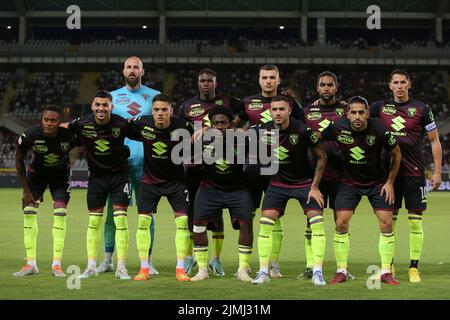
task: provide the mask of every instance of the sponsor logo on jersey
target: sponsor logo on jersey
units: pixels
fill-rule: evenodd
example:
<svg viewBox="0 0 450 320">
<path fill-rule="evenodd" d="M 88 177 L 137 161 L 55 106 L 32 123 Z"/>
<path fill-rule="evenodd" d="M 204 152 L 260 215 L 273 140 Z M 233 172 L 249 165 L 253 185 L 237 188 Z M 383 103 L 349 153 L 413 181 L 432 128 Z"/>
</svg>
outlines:
<svg viewBox="0 0 450 320">
<path fill-rule="evenodd" d="M 59 160 L 59 156 L 55 154 L 51 153 L 45 156 L 44 157 L 44 165 L 47 166 L 55 166 Z"/>
<path fill-rule="evenodd" d="M 248 109 L 251 110 L 259 110 L 263 108 L 263 103 L 259 102 L 253 102 L 249 104 Z"/>
<path fill-rule="evenodd" d="M 154 157 L 152 158 L 166 159 L 167 157 L 168 156 L 163 154 L 167 153 L 167 149 L 169 146 L 163 142 L 162 141 L 158 141 L 153 144 L 153 152 L 157 154 L 152 156 Z"/>
<path fill-rule="evenodd" d="M 319 127 L 318 129 L 320 133 L 321 132 L 326 129 L 329 125 L 329 124 L 333 122 L 329 121 L 331 120 L 326 119 L 322 120 L 319 124 L 320 129 Z"/>
<path fill-rule="evenodd" d="M 109 146 L 110 142 L 102 138 L 96 141 L 95 142 L 96 146 L 95 147 L 96 149 L 103 153 L 104 152 L 111 148 Z"/>
<path fill-rule="evenodd" d="M 311 112 L 307 114 L 307 119 L 310 120 L 317 120 L 322 118 L 322 114 L 319 112 Z"/>
<path fill-rule="evenodd" d="M 97 137 L 97 133 L 95 131 L 89 130 L 83 130 L 82 129 L 81 134 L 84 136 L 88 138 L 93 138 Z"/>
<path fill-rule="evenodd" d="M 117 98 L 115 101 L 115 104 L 121 104 L 119 105 L 125 104 L 129 104 L 131 101 L 132 100 L 128 97 L 119 97 L 121 98 Z"/>
<path fill-rule="evenodd" d="M 32 151 L 36 153 L 46 153 L 48 151 L 48 147 L 45 145 L 35 145 L 32 147 Z"/>
<path fill-rule="evenodd" d="M 353 144 L 354 142 L 354 138 L 352 136 L 346 135 L 340 134 L 342 135 L 338 135 L 337 140 L 342 143 L 345 144 Z"/>
<path fill-rule="evenodd" d="M 393 124 L 392 122 L 391 126 L 394 130 L 399 131 L 405 128 L 405 126 L 406 120 L 405 120 L 400 116 L 397 117 L 393 119 L 392 120 Z"/>
<path fill-rule="evenodd" d="M 119 127 L 116 127 L 112 128 L 112 134 L 115 138 L 119 137 L 121 132 L 121 128 Z"/>
<path fill-rule="evenodd" d="M 289 141 L 290 141 L 292 145 L 296 145 L 298 142 L 298 134 L 290 134 L 289 137 Z"/>
<path fill-rule="evenodd" d="M 269 109 L 266 110 L 262 113 L 259 115 L 261 116 L 260 120 L 262 123 L 266 123 L 272 121 L 272 117 L 270 113 Z"/>
<path fill-rule="evenodd" d="M 145 139 L 152 140 L 156 138 L 156 134 L 153 132 L 148 131 L 144 128 L 141 132 L 141 134 Z"/>
<path fill-rule="evenodd" d="M 84 124 L 83 129 L 90 129 L 94 130 L 95 129 L 94 126 L 89 125 L 85 125 Z"/>
<path fill-rule="evenodd" d="M 414 117 L 415 115 L 417 110 L 415 109 L 417 108 L 408 108 L 408 111 L 407 109 L 408 114 L 410 117 Z"/>
<path fill-rule="evenodd" d="M 344 134 L 352 135 L 351 131 L 346 130 L 342 130 L 341 133 Z"/>
<path fill-rule="evenodd" d="M 366 137 L 366 141 L 369 146 L 371 146 L 375 143 L 376 137 L 375 135 L 367 135 Z"/>
<path fill-rule="evenodd" d="M 274 136 L 274 132 L 269 131 L 265 131 L 262 136 L 261 138 L 261 142 L 267 145 L 274 145 L 276 142 L 276 140 Z"/>
<path fill-rule="evenodd" d="M 130 109 L 126 112 L 129 114 L 133 117 L 134 117 L 141 113 L 141 111 L 140 109 L 142 106 L 135 102 L 132 103 L 127 106 L 128 109 Z"/>
<path fill-rule="evenodd" d="M 223 173 L 229 169 L 231 167 L 225 159 L 218 159 L 220 160 L 216 160 L 215 163 L 216 168 Z"/>
<path fill-rule="evenodd" d="M 65 152 L 69 149 L 70 145 L 70 143 L 68 142 L 61 142 L 60 145 L 62 151 Z"/>
<path fill-rule="evenodd" d="M 197 105 L 192 105 L 190 109 L 189 114 L 191 117 L 195 117 L 201 115 L 205 112 L 205 109 L 199 104 L 195 104 Z"/>
<path fill-rule="evenodd" d="M 336 109 L 335 111 L 337 116 L 342 117 L 344 114 L 344 108 L 336 108 Z"/>
<path fill-rule="evenodd" d="M 289 150 L 286 148 L 282 146 L 280 146 L 274 149 L 274 150 L 276 158 L 277 158 L 281 161 L 282 161 L 289 157 Z"/>
<path fill-rule="evenodd" d="M 364 150 L 357 146 L 351 149 L 350 148 L 351 153 L 350 156 L 357 161 L 361 160 L 362 159 L 366 157 L 363 155 L 365 152 Z M 356 162 L 351 162 L 354 163 Z"/>
<path fill-rule="evenodd" d="M 383 113 L 388 115 L 392 115 L 396 113 L 396 111 L 395 106 L 391 105 L 387 105 L 383 107 L 382 110 Z"/>
</svg>

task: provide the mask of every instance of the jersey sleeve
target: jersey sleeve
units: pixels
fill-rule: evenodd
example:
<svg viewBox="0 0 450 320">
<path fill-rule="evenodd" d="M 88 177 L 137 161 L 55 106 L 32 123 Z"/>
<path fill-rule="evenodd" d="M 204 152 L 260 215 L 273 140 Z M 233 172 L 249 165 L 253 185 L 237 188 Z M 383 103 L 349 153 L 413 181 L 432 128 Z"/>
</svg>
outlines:
<svg viewBox="0 0 450 320">
<path fill-rule="evenodd" d="M 17 141 L 17 145 L 20 150 L 23 154 L 26 154 L 30 147 L 30 143 L 28 135 L 29 133 L 26 131 L 19 136 L 19 137 Z"/>
<path fill-rule="evenodd" d="M 142 141 L 142 139 L 139 130 L 140 125 L 139 124 L 141 117 L 136 117 L 138 118 L 133 118 L 129 119 L 129 125 L 128 129 L 127 136 L 129 139 L 138 141 Z"/>
<path fill-rule="evenodd" d="M 325 140 L 335 140 L 336 138 L 336 126 L 332 123 L 330 123 L 321 133 L 322 138 Z"/>
<path fill-rule="evenodd" d="M 428 105 L 424 105 L 423 110 L 423 112 L 421 121 L 422 127 L 426 130 L 424 131 L 429 132 L 437 128 L 432 110 L 431 109 Z"/>
<path fill-rule="evenodd" d="M 381 110 L 383 103 L 384 105 L 384 101 L 380 100 L 375 102 L 370 106 L 370 116 L 375 118 L 379 118 L 380 116 L 380 108 Z"/>
<path fill-rule="evenodd" d="M 294 119 L 299 120 L 301 120 L 304 124 L 304 115 L 302 106 L 294 99 L 290 98 L 292 109 L 291 115 Z"/>
<path fill-rule="evenodd" d="M 306 130 L 307 141 L 308 145 L 313 147 L 319 144 L 319 139 L 317 135 L 310 127 L 306 127 L 305 132 Z"/>
<path fill-rule="evenodd" d="M 186 121 L 185 114 L 185 106 L 183 103 L 179 108 L 178 115 L 178 119 L 183 120 L 181 121 Z"/>
<path fill-rule="evenodd" d="M 238 116 L 241 120 L 246 121 L 250 120 L 245 110 L 245 105 L 244 101 L 236 97 L 231 97 L 230 100 L 231 107 L 233 111 L 234 114 Z"/>
<path fill-rule="evenodd" d="M 375 129 L 378 137 L 381 137 L 382 144 L 384 148 L 388 150 L 392 150 L 397 144 L 397 142 L 395 137 L 389 129 L 378 119 L 373 119 L 375 120 L 379 120 L 374 122 Z"/>
</svg>

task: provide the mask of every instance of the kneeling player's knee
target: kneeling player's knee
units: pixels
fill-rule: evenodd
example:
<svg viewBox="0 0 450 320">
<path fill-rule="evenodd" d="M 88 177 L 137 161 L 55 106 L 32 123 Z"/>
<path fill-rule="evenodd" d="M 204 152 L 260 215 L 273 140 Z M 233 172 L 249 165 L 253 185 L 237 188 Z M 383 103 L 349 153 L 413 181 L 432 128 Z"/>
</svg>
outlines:
<svg viewBox="0 0 450 320">
<path fill-rule="evenodd" d="M 208 241 L 207 232 L 206 233 L 207 227 L 204 225 L 194 225 L 193 232 L 193 238 L 195 245 L 199 245 L 206 246 L 208 245 Z"/>
</svg>

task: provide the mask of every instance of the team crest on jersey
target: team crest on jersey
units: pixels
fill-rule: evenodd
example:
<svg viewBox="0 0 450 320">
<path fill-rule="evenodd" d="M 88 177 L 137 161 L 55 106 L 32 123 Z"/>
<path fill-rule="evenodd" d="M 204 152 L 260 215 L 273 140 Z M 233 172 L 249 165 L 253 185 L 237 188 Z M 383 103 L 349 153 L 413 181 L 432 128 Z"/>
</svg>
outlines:
<svg viewBox="0 0 450 320">
<path fill-rule="evenodd" d="M 407 110 L 409 116 L 411 117 L 415 117 L 413 116 L 415 115 L 417 110 L 415 109 L 417 108 L 408 108 L 408 112 Z"/>
<path fill-rule="evenodd" d="M 222 99 L 218 100 L 215 100 L 215 105 L 219 106 L 223 106 L 223 104 L 224 104 Z"/>
<path fill-rule="evenodd" d="M 70 145 L 69 142 L 61 142 L 60 145 L 62 151 L 65 152 L 68 150 Z"/>
<path fill-rule="evenodd" d="M 119 137 L 121 132 L 121 128 L 119 127 L 116 127 L 112 128 L 112 134 L 115 138 Z"/>
<path fill-rule="evenodd" d="M 296 145 L 298 142 L 298 134 L 290 134 L 289 137 L 289 139 L 292 145 Z"/>
<path fill-rule="evenodd" d="M 392 115 L 396 113 L 396 110 L 394 106 L 392 105 L 387 105 L 383 107 L 382 110 L 383 113 L 388 115 Z"/>
<path fill-rule="evenodd" d="M 310 120 L 316 120 L 321 119 L 322 115 L 320 112 L 310 112 L 309 114 L 308 112 L 307 119 Z"/>
<path fill-rule="evenodd" d="M 337 140 L 342 143 L 345 144 L 353 144 L 354 142 L 354 140 L 352 136 L 346 135 L 340 134 L 342 135 L 338 135 Z"/>
<path fill-rule="evenodd" d="M 145 101 L 148 101 L 149 97 L 149 95 L 147 94 L 142 94 L 143 97 Z"/>
<path fill-rule="evenodd" d="M 344 108 L 336 108 L 336 109 L 335 111 L 337 116 L 342 117 L 344 114 Z"/>
<path fill-rule="evenodd" d="M 192 105 L 190 110 L 189 113 L 190 116 L 193 117 L 201 115 L 205 112 L 204 108 L 199 104 L 195 104 L 197 105 Z"/>
<path fill-rule="evenodd" d="M 367 135 L 366 137 L 366 141 L 369 146 L 371 146 L 375 143 L 376 137 L 375 135 Z"/>
<path fill-rule="evenodd" d="M 263 103 L 259 102 L 252 102 L 248 107 L 249 110 L 259 110 L 263 108 Z"/>
</svg>

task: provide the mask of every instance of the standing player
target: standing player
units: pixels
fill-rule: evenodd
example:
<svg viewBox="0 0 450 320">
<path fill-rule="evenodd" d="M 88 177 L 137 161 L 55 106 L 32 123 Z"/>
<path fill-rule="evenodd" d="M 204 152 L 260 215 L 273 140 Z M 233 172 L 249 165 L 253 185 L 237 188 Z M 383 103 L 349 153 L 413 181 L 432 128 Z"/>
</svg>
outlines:
<svg viewBox="0 0 450 320">
<path fill-rule="evenodd" d="M 126 85 L 119 89 L 111 92 L 113 99 L 113 114 L 117 114 L 126 119 L 151 114 L 151 106 L 153 97 L 161 92 L 145 86 L 141 83 L 144 72 L 143 64 L 140 58 L 133 56 L 127 59 L 124 64 L 123 74 L 125 78 Z M 125 144 L 130 148 L 130 155 L 128 162 L 130 168 L 131 188 L 131 194 L 134 194 L 136 202 L 139 194 L 143 172 L 143 147 L 141 142 L 125 139 Z M 105 253 L 104 260 L 97 269 L 98 272 L 109 272 L 114 271 L 113 257 L 115 242 L 115 225 L 113 217 L 112 199 L 108 198 L 107 214 L 104 231 L 105 245 Z M 152 242 L 149 253 L 149 258 L 150 274 L 158 274 L 157 270 L 153 267 L 151 258 L 154 240 L 154 220 L 151 221 L 150 231 Z"/>
<path fill-rule="evenodd" d="M 277 96 L 272 99 L 270 110 L 273 121 L 255 128 L 266 130 L 260 135 L 258 143 L 272 144 L 275 159 L 279 164 L 278 172 L 272 176 L 263 203 L 262 216 L 260 220 L 260 228 L 258 242 L 258 250 L 260 265 L 260 270 L 252 283 L 257 284 L 262 284 L 270 281 L 269 274 L 269 260 L 272 248 L 272 240 L 275 221 L 283 214 L 289 199 L 293 198 L 297 199 L 308 217 L 312 232 L 312 248 L 314 264 L 312 282 L 316 285 L 326 285 L 322 273 L 322 268 L 326 244 L 325 234 L 322 215 L 323 197 L 318 188 L 322 176 L 326 166 L 326 155 L 323 149 L 319 144 L 318 139 L 314 132 L 298 120 L 290 119 L 291 111 L 288 98 L 283 96 Z M 309 162 L 307 154 L 309 148 L 318 159 L 314 174 Z M 279 141 L 275 141 L 272 129 L 279 129 Z"/>
<path fill-rule="evenodd" d="M 411 84 L 409 75 L 405 70 L 395 69 L 390 76 L 389 88 L 393 93 L 393 99 L 375 102 L 371 108 L 372 116 L 379 117 L 384 124 L 396 137 L 403 156 L 398 175 L 394 185 L 395 193 L 394 230 L 399 210 L 402 206 L 402 200 L 405 199 L 405 206 L 408 211 L 408 218 L 410 229 L 410 259 L 409 278 L 410 282 L 420 282 L 421 278 L 418 269 L 418 264 L 422 252 L 423 238 L 422 214 L 426 209 L 426 195 L 425 168 L 422 152 L 422 142 L 425 131 L 430 141 L 434 163 L 434 171 L 431 182 L 433 190 L 437 190 L 441 182 L 441 173 L 442 151 L 438 131 L 433 114 L 429 106 L 409 96 L 409 91 Z"/>
<path fill-rule="evenodd" d="M 338 90 L 338 83 L 336 75 L 329 71 L 325 71 L 318 75 L 316 88 L 320 98 L 317 104 L 313 103 L 304 108 L 304 114 L 305 124 L 315 132 L 321 132 L 331 123 L 340 119 L 346 114 L 346 107 L 336 100 L 336 94 Z M 334 211 L 334 204 L 341 176 L 342 168 L 342 157 L 337 142 L 331 141 L 325 141 L 321 143 L 324 148 L 327 155 L 327 166 L 320 183 L 319 188 L 324 197 L 324 204 Z M 313 264 L 311 246 L 311 229 L 307 219 L 305 235 L 306 268 L 297 278 L 311 279 L 313 274 L 312 270 Z"/>
<path fill-rule="evenodd" d="M 211 164 L 204 164 L 204 174 L 195 200 L 194 221 L 194 251 L 199 267 L 198 273 L 190 281 L 200 281 L 208 278 L 207 262 L 208 248 L 207 224 L 217 224 L 218 220 L 222 218 L 222 209 L 228 208 L 230 212 L 233 228 L 239 230 L 238 250 L 239 254 L 239 268 L 236 275 L 239 280 L 247 282 L 253 281 L 249 275 L 250 270 L 249 261 L 252 251 L 253 238 L 252 207 L 251 195 L 244 182 L 245 178 L 242 164 L 238 164 L 236 160 L 240 150 L 235 142 L 232 146 L 235 157 L 233 164 L 228 163 L 225 156 L 230 150 L 226 150 L 225 130 L 230 128 L 233 117 L 232 111 L 227 108 L 216 106 L 209 110 L 209 119 L 211 120 L 212 128 L 217 129 L 222 136 L 223 158 L 216 160 Z M 205 143 L 203 155 L 214 157 L 217 151 L 212 144 Z"/>
<path fill-rule="evenodd" d="M 271 122 L 272 118 L 270 110 L 270 105 L 273 98 L 278 95 L 278 90 L 281 80 L 278 67 L 274 65 L 265 65 L 260 67 L 259 74 L 259 84 L 261 89 L 261 93 L 243 98 L 244 103 L 244 107 L 248 121 L 250 127 Z M 251 189 L 253 201 L 254 213 L 260 206 L 263 191 L 267 190 L 270 177 L 259 175 L 259 165 L 247 165 L 245 170 L 247 180 Z M 277 219 L 273 231 L 273 247 L 272 249 L 270 275 L 274 278 L 282 277 L 280 270 L 279 263 L 279 256 L 281 248 L 283 236 L 283 228 L 281 219 Z M 288 97 L 289 106 L 291 110 L 291 115 L 294 119 L 303 120 L 303 113 L 301 107 L 293 97 Z M 247 119 L 242 119 L 239 113 L 237 122 L 243 122 Z"/>
<path fill-rule="evenodd" d="M 22 206 L 24 213 L 24 240 L 27 264 L 13 276 L 24 276 L 38 274 L 36 259 L 36 246 L 38 230 L 37 215 L 40 200 L 48 186 L 52 196 L 54 208 L 54 220 L 52 232 L 53 236 L 53 255 L 52 272 L 55 277 L 64 277 L 65 275 L 61 268 L 61 262 L 66 232 L 66 210 L 70 197 L 70 163 L 69 152 L 74 145 L 74 140 L 68 130 L 59 126 L 62 120 L 62 110 L 59 106 L 50 105 L 43 108 L 42 120 L 40 124 L 27 129 L 18 139 L 16 151 L 16 167 L 19 180 L 23 188 Z M 29 150 L 33 153 L 34 158 L 26 173 L 24 161 Z"/>
<path fill-rule="evenodd" d="M 152 99 L 152 116 L 143 116 L 130 120 L 129 138 L 144 142 L 144 174 L 142 178 L 142 186 L 138 201 L 138 210 L 139 214 L 136 238 L 137 246 L 142 267 L 133 280 L 149 280 L 149 266 L 148 255 L 151 244 L 151 238 L 148 230 L 155 210 L 161 197 L 166 196 L 174 212 L 176 231 L 175 240 L 177 256 L 176 278 L 180 281 L 189 281 L 189 277 L 185 274 L 184 267 L 186 252 L 189 242 L 189 236 L 187 210 L 189 205 L 188 194 L 183 176 L 183 166 L 174 164 L 171 157 L 172 149 L 179 142 L 171 140 L 177 129 L 186 127 L 183 121 L 171 116 L 172 108 L 169 97 L 160 93 Z"/>
<path fill-rule="evenodd" d="M 111 196 L 113 207 L 113 217 L 116 228 L 115 237 L 117 252 L 118 263 L 115 275 L 121 279 L 131 279 L 128 274 L 125 263 L 128 247 L 129 233 L 127 219 L 127 209 L 130 198 L 130 182 L 128 162 L 129 150 L 123 143 L 129 128 L 129 124 L 127 120 L 117 115 L 112 115 L 112 96 L 106 91 L 98 91 L 94 97 L 91 107 L 93 114 L 76 119 L 69 123 L 69 128 L 85 148 L 90 173 L 89 178 L 87 196 L 87 204 L 89 211 L 89 223 L 87 231 L 87 242 L 88 264 L 87 269 L 78 278 L 87 278 L 98 275 L 96 264 L 100 235 L 101 224 L 103 216 L 103 212 L 108 196 Z"/>
<path fill-rule="evenodd" d="M 336 228 L 334 236 L 334 249 L 337 265 L 337 271 L 335 276 L 329 284 L 338 284 L 346 281 L 348 277 L 347 264 L 350 244 L 349 235 L 349 224 L 352 216 L 362 196 L 367 196 L 378 219 L 380 228 L 379 245 L 379 251 L 381 259 L 381 282 L 393 285 L 399 284 L 390 272 L 390 263 L 394 253 L 395 245 L 395 239 L 392 224 L 392 216 L 394 200 L 394 191 L 393 184 L 399 168 L 401 159 L 401 153 L 394 137 L 382 123 L 379 119 L 369 119 L 369 108 L 366 99 L 356 96 L 349 100 L 347 117 L 331 124 L 319 134 L 326 140 L 337 141 L 344 158 L 344 169 L 342 183 L 339 187 L 335 203 L 336 223 Z M 387 180 L 383 168 L 381 158 L 383 148 L 389 151 L 392 158 Z"/>
<path fill-rule="evenodd" d="M 194 128 L 196 121 L 203 127 L 211 127 L 211 122 L 208 114 L 209 110 L 215 106 L 222 106 L 230 109 L 236 114 L 240 112 L 243 116 L 242 102 L 238 99 L 234 97 L 224 96 L 216 96 L 217 78 L 216 72 L 209 68 L 198 71 L 198 86 L 199 94 L 183 103 L 179 110 L 179 118 L 188 123 Z M 224 237 L 223 230 L 223 220 L 221 217 L 212 233 L 212 258 L 208 265 L 215 275 L 221 276 L 225 275 L 220 257 L 223 246 Z M 189 225 L 191 232 L 193 227 L 194 207 L 196 194 L 199 187 L 202 176 L 202 166 L 185 166 L 186 181 L 190 197 L 189 220 Z M 190 274 L 192 269 L 196 264 L 192 256 L 192 243 L 191 241 L 186 259 L 185 268 L 187 274 Z"/>
</svg>

